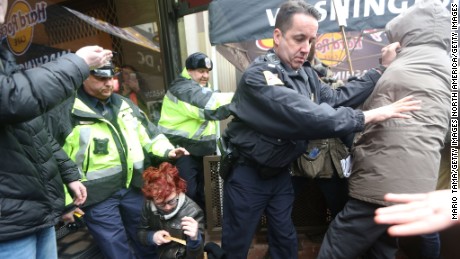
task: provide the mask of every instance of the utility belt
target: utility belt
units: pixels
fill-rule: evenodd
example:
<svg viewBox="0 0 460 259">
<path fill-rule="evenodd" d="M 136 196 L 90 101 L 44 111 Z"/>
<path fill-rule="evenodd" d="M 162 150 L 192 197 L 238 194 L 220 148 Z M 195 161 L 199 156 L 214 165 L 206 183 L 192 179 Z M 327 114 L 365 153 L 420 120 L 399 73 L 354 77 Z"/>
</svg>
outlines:
<svg viewBox="0 0 460 259">
<path fill-rule="evenodd" d="M 251 159 L 241 156 L 237 158 L 237 163 L 243 165 L 255 168 L 260 178 L 267 180 L 275 177 L 281 174 L 281 173 L 289 171 L 289 170 L 288 166 L 284 167 L 272 167 L 264 166 Z"/>
<path fill-rule="evenodd" d="M 258 173 L 260 178 L 265 179 L 270 179 L 284 172 L 289 171 L 289 166 L 281 167 L 272 167 L 264 166 L 251 159 L 241 156 L 228 140 L 224 137 L 220 137 L 218 141 L 218 147 L 221 153 L 221 156 L 219 166 L 219 174 L 223 180 L 227 180 L 233 170 L 233 166 L 236 164 L 239 164 L 251 167 L 256 169 Z"/>
</svg>

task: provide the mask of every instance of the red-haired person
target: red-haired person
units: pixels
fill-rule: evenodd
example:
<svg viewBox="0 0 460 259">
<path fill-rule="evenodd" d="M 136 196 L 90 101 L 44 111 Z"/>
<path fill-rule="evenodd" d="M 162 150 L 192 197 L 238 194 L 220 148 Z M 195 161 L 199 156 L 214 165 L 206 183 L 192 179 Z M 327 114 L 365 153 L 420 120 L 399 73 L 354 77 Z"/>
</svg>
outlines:
<svg viewBox="0 0 460 259">
<path fill-rule="evenodd" d="M 185 194 L 186 190 L 186 183 L 184 179 L 180 178 L 177 168 L 168 162 L 162 162 L 158 168 L 152 167 L 148 167 L 143 173 L 144 183 L 142 190 L 145 197 L 140 224 L 138 228 L 138 236 L 141 242 L 145 245 L 158 245 L 157 253 L 160 258 L 203 258 L 203 253 L 204 213 L 198 205 Z M 186 245 L 171 241 L 170 237 L 186 240 Z"/>
</svg>

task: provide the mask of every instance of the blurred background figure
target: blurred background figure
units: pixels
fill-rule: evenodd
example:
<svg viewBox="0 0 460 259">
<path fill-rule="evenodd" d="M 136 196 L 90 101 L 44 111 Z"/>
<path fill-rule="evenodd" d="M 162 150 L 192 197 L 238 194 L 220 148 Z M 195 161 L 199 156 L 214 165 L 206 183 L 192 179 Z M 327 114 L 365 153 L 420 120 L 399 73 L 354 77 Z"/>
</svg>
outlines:
<svg viewBox="0 0 460 259">
<path fill-rule="evenodd" d="M 142 92 L 140 86 L 140 79 L 136 70 L 133 66 L 125 64 L 120 67 L 120 72 L 118 77 L 119 83 L 119 89 L 118 93 L 123 96 L 129 98 L 135 104 L 143 111 L 149 116 L 148 108 L 146 104 L 145 97 Z"/>
</svg>

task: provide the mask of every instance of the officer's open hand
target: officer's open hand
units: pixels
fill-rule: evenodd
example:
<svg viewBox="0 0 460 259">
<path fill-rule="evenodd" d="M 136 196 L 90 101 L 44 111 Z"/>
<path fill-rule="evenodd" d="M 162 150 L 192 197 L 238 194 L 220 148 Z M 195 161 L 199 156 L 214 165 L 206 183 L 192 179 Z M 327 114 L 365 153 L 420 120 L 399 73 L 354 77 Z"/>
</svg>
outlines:
<svg viewBox="0 0 460 259">
<path fill-rule="evenodd" d="M 185 155 L 190 155 L 190 153 L 184 148 L 180 147 L 172 150 L 168 153 L 168 158 L 172 159 L 176 159 L 181 157 Z"/>
<path fill-rule="evenodd" d="M 421 109 L 421 101 L 413 100 L 413 96 L 407 96 L 395 102 L 372 110 L 364 111 L 365 122 L 366 124 L 371 123 L 375 123 L 379 122 L 384 121 L 391 118 L 403 118 L 407 119 L 412 117 L 408 112 L 419 110 Z"/>
</svg>

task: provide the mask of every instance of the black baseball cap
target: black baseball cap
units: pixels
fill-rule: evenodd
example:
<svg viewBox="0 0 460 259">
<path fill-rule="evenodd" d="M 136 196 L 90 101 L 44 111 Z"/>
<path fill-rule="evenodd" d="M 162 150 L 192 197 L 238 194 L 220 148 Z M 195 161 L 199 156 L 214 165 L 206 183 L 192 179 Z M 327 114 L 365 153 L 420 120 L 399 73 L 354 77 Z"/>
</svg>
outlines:
<svg viewBox="0 0 460 259">
<path fill-rule="evenodd" d="M 196 52 L 196 53 L 191 54 L 186 60 L 185 64 L 186 68 L 192 70 L 200 68 L 205 68 L 211 70 L 212 70 L 213 66 L 213 64 L 211 60 L 204 54 L 200 52 Z"/>
<path fill-rule="evenodd" d="M 95 76 L 100 77 L 105 77 L 110 78 L 114 76 L 115 75 L 113 63 L 111 62 L 109 62 L 102 66 L 102 67 L 91 70 L 90 73 Z"/>
</svg>

